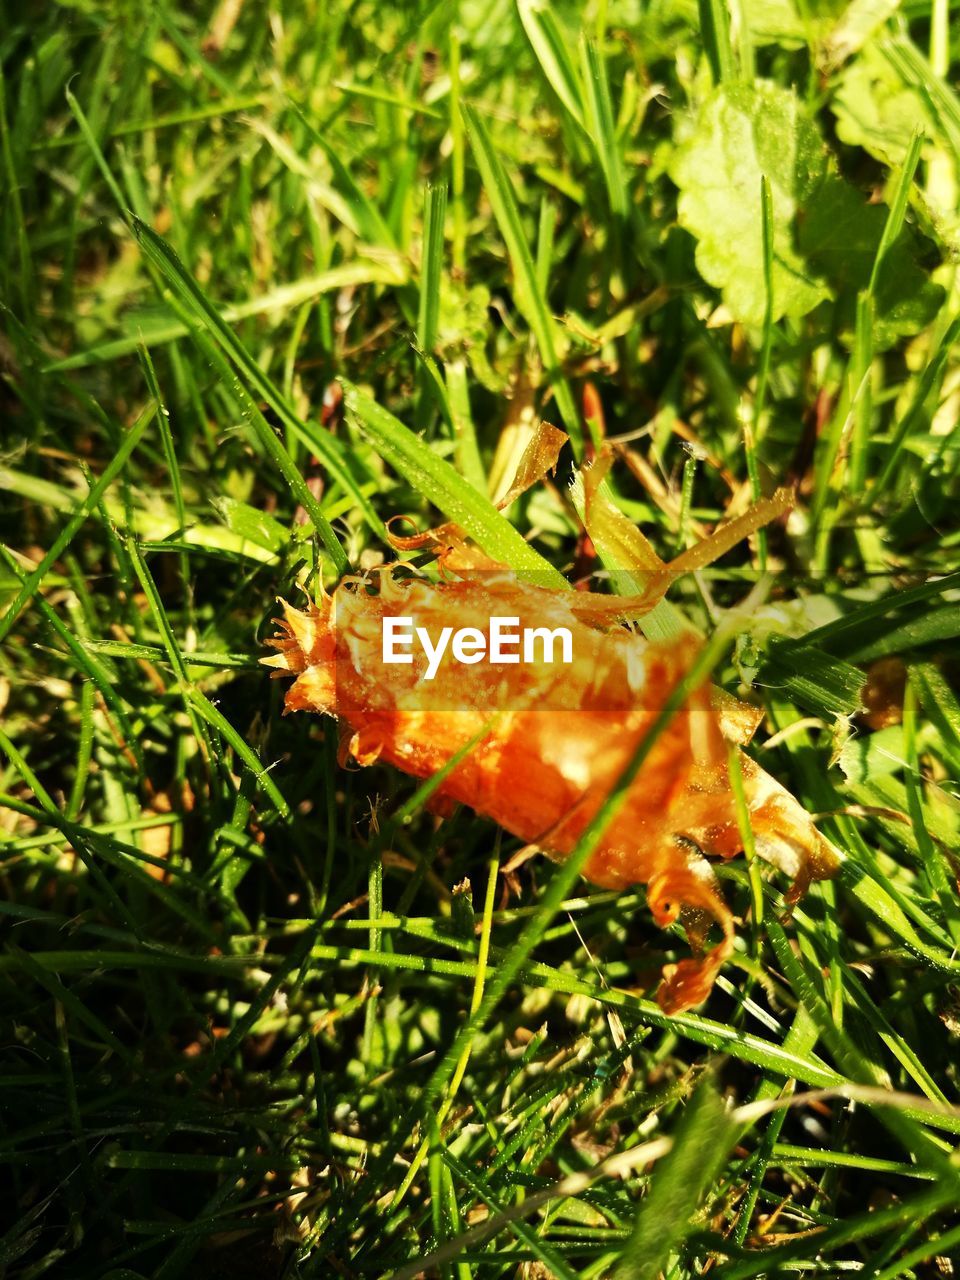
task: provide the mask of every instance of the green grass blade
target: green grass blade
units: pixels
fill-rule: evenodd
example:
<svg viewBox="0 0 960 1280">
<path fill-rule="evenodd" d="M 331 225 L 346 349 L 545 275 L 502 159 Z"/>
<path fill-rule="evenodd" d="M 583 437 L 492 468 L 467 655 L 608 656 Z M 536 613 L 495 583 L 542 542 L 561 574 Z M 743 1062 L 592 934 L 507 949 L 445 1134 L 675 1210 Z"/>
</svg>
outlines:
<svg viewBox="0 0 960 1280">
<path fill-rule="evenodd" d="M 938 385 L 948 359 L 960 337 L 960 313 L 951 320 L 945 330 L 933 355 L 929 360 L 917 381 L 916 388 L 908 408 L 898 424 L 888 448 L 887 459 L 882 469 L 868 490 L 865 500 L 867 504 L 874 503 L 890 485 L 901 463 L 903 446 L 916 424 L 921 420 L 933 389 Z"/>
<path fill-rule="evenodd" d="M 2 161 L 5 192 L 12 215 L 19 263 L 19 295 L 24 318 L 32 314 L 34 307 L 34 276 L 29 239 L 27 234 L 20 188 L 21 184 L 16 170 L 11 142 L 6 100 L 7 94 L 6 81 L 1 67 L 0 70 L 0 157 Z"/>
<path fill-rule="evenodd" d="M 714 82 L 718 85 L 736 80 L 737 75 L 736 56 L 732 45 L 729 13 L 726 0 L 698 0 L 700 26 L 706 55 Z"/>
<path fill-rule="evenodd" d="M 130 750 L 141 773 L 146 772 L 138 735 L 135 731 L 122 701 L 116 692 L 111 674 L 98 662 L 90 650 L 96 651 L 96 646 L 88 642 L 85 646 L 41 595 L 37 600 L 37 607 L 46 622 L 70 652 L 78 668 L 92 683 L 115 718 L 125 745 Z M 27 582 L 27 576 L 11 555 L 8 549 L 0 544 L 0 557 L 23 585 Z M 145 656 L 159 655 L 161 651 L 151 649 Z"/>
<path fill-rule="evenodd" d="M 574 59 L 571 54 L 557 18 L 549 6 L 541 0 L 517 0 L 517 7 L 524 31 L 546 80 L 575 123 L 586 132 L 583 106 L 583 90 Z"/>
<path fill-rule="evenodd" d="M 605 60 L 596 44 L 592 40 L 583 39 L 580 46 L 587 129 L 597 153 L 607 190 L 611 212 L 616 220 L 624 218 L 627 211 L 627 194 L 625 178 L 615 126 Z"/>
<path fill-rule="evenodd" d="M 406 272 L 395 259 L 373 260 L 360 256 L 355 260 L 269 290 L 262 295 L 226 305 L 219 309 L 219 317 L 225 325 L 232 325 L 241 320 L 293 310 L 307 302 L 341 290 L 368 285 L 400 286 L 406 282 Z M 88 348 L 45 364 L 43 372 L 62 373 L 101 363 L 109 363 L 144 346 L 151 350 L 170 343 L 194 332 L 188 322 L 149 320 L 132 335 L 98 343 Z"/>
<path fill-rule="evenodd" d="M 136 218 L 134 228 L 145 255 L 171 287 L 180 302 L 198 322 L 204 325 L 240 371 L 274 408 L 282 419 L 303 432 L 303 424 L 293 416 L 255 362 L 186 270 L 178 257 L 160 236 Z M 264 450 L 271 458 L 297 498 L 309 515 L 319 536 L 339 572 L 344 572 L 348 565 L 347 557 L 319 505 L 283 445 L 261 419 L 253 419 L 251 423 Z M 347 488 L 354 487 L 331 442 L 317 433 L 310 438 L 326 464 Z"/>
<path fill-rule="evenodd" d="M 665 1269 L 668 1260 L 696 1225 L 696 1214 L 737 1136 L 737 1127 L 711 1083 L 703 1083 L 685 1107 L 676 1129 L 672 1148 L 657 1166 L 633 1228 L 613 1275 L 615 1280 L 655 1280 Z"/>
<path fill-rule="evenodd" d="M 465 104 L 463 109 L 474 154 L 501 233 L 505 241 L 513 270 L 518 309 L 527 321 L 536 339 L 565 428 L 568 432 L 576 452 L 580 451 L 582 440 L 581 424 L 569 387 L 561 370 L 557 352 L 556 327 L 545 298 L 538 288 L 535 265 L 523 227 L 510 180 L 491 139 L 485 123 L 474 106 Z"/>
<path fill-rule="evenodd" d="M 483 494 L 479 493 L 450 465 L 392 415 L 351 383 L 344 381 L 344 402 L 348 412 L 353 415 L 359 428 L 386 460 L 451 521 L 460 526 L 489 556 L 521 573 L 535 575 L 539 583 L 553 587 L 567 586 L 566 580 L 529 545 Z"/>
<path fill-rule="evenodd" d="M 424 222 L 417 337 L 421 350 L 429 356 L 436 345 L 442 281 L 444 242 L 444 226 L 447 198 L 446 185 L 427 187 L 424 205 Z"/>
<path fill-rule="evenodd" d="M 922 128 L 918 126 L 913 133 L 907 153 L 900 171 L 886 222 L 877 248 L 868 288 L 870 294 L 875 295 L 879 277 L 889 250 L 899 236 L 903 228 L 912 185 L 920 158 L 924 137 Z"/>
<path fill-rule="evenodd" d="M 119 474 L 157 412 L 158 404 L 151 399 L 123 437 L 119 447 L 100 476 L 43 557 L 36 569 L 28 573 L 22 584 L 0 619 L 0 642 L 6 637 L 22 610 L 39 588 L 51 567 L 64 553 L 84 522 L 96 509 L 107 488 Z"/>
</svg>

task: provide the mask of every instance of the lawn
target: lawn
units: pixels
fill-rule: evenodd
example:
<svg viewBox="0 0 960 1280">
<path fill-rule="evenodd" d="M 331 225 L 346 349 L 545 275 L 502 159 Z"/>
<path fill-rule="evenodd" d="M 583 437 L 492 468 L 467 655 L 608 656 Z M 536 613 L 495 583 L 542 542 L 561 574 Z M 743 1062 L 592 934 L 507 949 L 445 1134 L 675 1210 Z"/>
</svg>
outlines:
<svg viewBox="0 0 960 1280">
<path fill-rule="evenodd" d="M 796 1274 L 947 1278 L 960 1269 L 960 353 L 960 96 L 960 31 L 947 0 L 650 0 L 405 2 L 52 0 L 7 6 L 0 34 L 0 855 L 0 1274 L 11 1280 L 264 1280 L 324 1277 L 731 1279 Z M 345 767 L 330 717 L 281 714 L 285 687 L 260 665 L 283 598 L 298 604 L 397 557 L 389 535 L 454 521 L 486 555 L 547 583 L 629 595 L 643 588 L 648 545 L 668 562 L 782 487 L 793 505 L 709 566 L 671 575 L 667 596 L 638 622 L 649 639 L 671 645 L 685 628 L 706 642 L 696 671 L 764 713 L 749 753 L 803 804 L 844 861 L 794 906 L 788 877 L 758 860 L 742 802 L 743 855 L 717 867 L 739 938 L 706 1002 L 670 1015 L 655 1000 L 661 967 L 691 954 L 683 928 L 658 929 L 643 889 L 603 890 L 539 855 L 465 806 L 441 822 L 415 780 L 381 763 Z M 541 420 L 567 434 L 557 465 L 497 509 Z M 602 519 L 584 510 L 584 478 L 609 462 Z M 401 553 L 435 578 L 430 555 Z"/>
</svg>

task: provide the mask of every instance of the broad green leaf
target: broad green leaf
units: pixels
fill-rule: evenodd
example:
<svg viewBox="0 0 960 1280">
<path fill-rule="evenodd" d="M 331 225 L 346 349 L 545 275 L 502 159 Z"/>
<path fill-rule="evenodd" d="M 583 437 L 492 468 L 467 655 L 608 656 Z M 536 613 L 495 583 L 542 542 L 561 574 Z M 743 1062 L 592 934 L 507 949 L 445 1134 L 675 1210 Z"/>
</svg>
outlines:
<svg viewBox="0 0 960 1280">
<path fill-rule="evenodd" d="M 906 36 L 899 36 L 878 43 L 877 49 L 895 70 L 901 81 L 919 91 L 934 121 L 957 161 L 960 162 L 960 99 L 952 87 L 940 76 L 935 73 L 929 61 Z"/>
<path fill-rule="evenodd" d="M 678 221 L 697 238 L 696 265 L 706 281 L 723 291 L 724 301 L 738 321 L 762 326 L 768 299 L 763 270 L 761 180 L 765 175 L 771 189 L 773 220 L 772 318 L 803 315 L 831 295 L 828 288 L 810 272 L 794 245 L 796 214 L 813 199 L 824 176 L 826 161 L 821 137 L 795 93 L 766 81 L 753 84 L 726 84 L 717 89 L 704 104 L 690 132 L 679 144 L 670 167 L 670 175 L 679 188 Z"/>
<path fill-rule="evenodd" d="M 762 81 L 722 86 L 706 101 L 690 134 L 679 146 L 670 171 L 679 188 L 678 219 L 698 240 L 696 259 L 701 275 L 718 289 L 736 320 L 758 326 L 764 323 L 768 293 L 764 272 L 761 178 L 766 178 L 771 194 L 773 246 L 771 319 L 803 315 L 828 298 L 841 298 L 837 323 L 841 330 L 853 333 L 857 294 L 868 286 L 889 215 L 886 206 L 869 204 L 863 194 L 834 174 L 816 126 L 793 91 Z M 881 350 L 902 335 L 919 332 L 933 319 L 943 300 L 943 291 L 920 265 L 920 245 L 913 229 L 905 226 L 885 252 L 876 283 L 873 346 Z"/>
<path fill-rule="evenodd" d="M 837 134 L 848 145 L 861 147 L 883 163 L 889 165 L 903 163 L 915 128 L 921 124 L 929 134 L 937 127 L 922 95 L 917 88 L 904 82 L 890 63 L 875 46 L 868 45 L 857 59 L 844 70 L 837 80 L 830 104 L 835 117 Z"/>
<path fill-rule="evenodd" d="M 921 198 L 938 235 L 956 252 L 960 247 L 960 219 L 956 207 L 957 170 L 960 148 L 960 120 L 956 119 L 956 99 L 949 87 L 936 81 L 918 51 L 900 41 L 869 43 L 838 78 L 830 103 L 836 122 L 837 135 L 846 144 L 860 147 L 886 165 L 901 165 L 907 153 L 915 130 L 921 128 L 925 136 L 922 156 L 929 169 L 926 186 Z"/>
<path fill-rule="evenodd" d="M 822 184 L 800 222 L 798 244 L 811 270 L 826 279 L 839 300 L 837 319 L 840 328 L 853 331 L 857 293 L 868 286 L 889 213 L 886 205 L 868 204 L 859 192 L 839 178 L 830 177 Z M 874 289 L 875 317 L 873 341 L 875 350 L 890 346 L 899 336 L 920 332 L 936 315 L 944 299 L 944 289 L 930 280 L 928 271 L 919 265 L 920 248 L 917 235 L 910 226 L 904 226 L 884 253 Z"/>
</svg>

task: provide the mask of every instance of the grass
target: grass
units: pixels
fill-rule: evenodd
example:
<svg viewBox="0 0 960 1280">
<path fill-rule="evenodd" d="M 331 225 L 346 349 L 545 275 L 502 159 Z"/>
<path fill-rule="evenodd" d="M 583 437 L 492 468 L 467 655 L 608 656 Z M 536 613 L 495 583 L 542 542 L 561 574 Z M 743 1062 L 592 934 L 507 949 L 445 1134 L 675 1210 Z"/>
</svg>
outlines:
<svg viewBox="0 0 960 1280">
<path fill-rule="evenodd" d="M 952 1274 L 960 1260 L 958 1100 L 960 763 L 957 192 L 960 143 L 956 32 L 946 0 L 914 0 L 894 11 L 843 4 L 603 3 L 188 5 L 85 1 L 10 12 L 0 34 L 1 395 L 0 910 L 0 1157 L 5 1183 L 0 1272 L 12 1278 L 328 1277 L 722 1277 L 854 1272 L 872 1280 Z M 655 929 L 641 888 L 621 895 L 593 888 L 576 874 L 619 794 L 562 867 L 538 858 L 502 875 L 519 842 L 466 811 L 439 825 L 425 809 L 430 790 L 384 768 L 339 769 L 333 722 L 280 715 L 280 691 L 257 666 L 276 601 L 389 557 L 387 520 L 456 521 L 490 554 L 559 588 L 594 567 L 566 482 L 605 437 L 618 445 L 609 498 L 670 559 L 759 494 L 796 485 L 794 514 L 708 570 L 680 578 L 645 626 L 667 636 L 681 616 L 711 639 L 696 670 L 766 709 L 755 752 L 848 855 L 841 874 L 786 910 L 786 879 L 740 857 L 719 869 L 742 936 L 708 1003 L 671 1018 L 652 999 L 661 964 L 688 953 L 684 936 Z M 570 435 L 558 473 L 499 513 L 494 505 L 540 415 Z M 860 690 L 869 669 L 885 720 L 864 717 Z"/>
</svg>

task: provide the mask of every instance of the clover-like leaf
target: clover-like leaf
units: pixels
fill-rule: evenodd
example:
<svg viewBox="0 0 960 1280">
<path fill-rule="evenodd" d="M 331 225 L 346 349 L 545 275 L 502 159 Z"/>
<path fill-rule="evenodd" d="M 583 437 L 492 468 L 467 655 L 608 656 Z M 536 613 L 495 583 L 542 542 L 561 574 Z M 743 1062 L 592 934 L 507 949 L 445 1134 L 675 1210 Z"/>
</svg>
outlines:
<svg viewBox="0 0 960 1280">
<path fill-rule="evenodd" d="M 883 163 L 890 165 L 901 164 L 906 156 L 914 132 L 919 125 L 927 135 L 936 134 L 936 121 L 918 87 L 905 83 L 895 68 L 879 49 L 869 46 L 838 77 L 830 105 L 836 119 L 837 136 L 845 143 L 861 147 Z"/>
<path fill-rule="evenodd" d="M 773 246 L 772 275 L 772 317 L 802 316 L 827 299 L 838 298 L 835 321 L 842 334 L 852 331 L 857 293 L 868 286 L 889 212 L 837 175 L 816 126 L 793 91 L 763 82 L 720 86 L 704 104 L 689 133 L 679 142 L 670 171 L 679 188 L 678 219 L 697 239 L 696 264 L 705 280 L 722 291 L 723 299 L 735 319 L 750 326 L 763 323 L 768 300 L 764 268 L 761 179 L 764 175 L 771 186 Z M 890 345 L 900 336 L 917 333 L 932 320 L 944 295 L 920 264 L 923 241 L 913 228 L 907 225 L 886 252 L 876 283 L 874 343 L 878 350 Z"/>
<path fill-rule="evenodd" d="M 839 77 L 830 104 L 835 117 L 837 136 L 846 144 L 860 147 L 891 168 L 903 164 L 916 129 L 924 131 L 922 157 L 927 167 L 927 178 L 918 201 L 935 233 L 953 254 L 960 252 L 960 216 L 957 211 L 955 146 L 947 121 L 949 116 L 933 99 L 922 76 L 923 63 L 917 80 L 904 73 L 914 65 L 910 63 L 905 68 L 895 58 L 896 46 L 882 43 L 868 44 Z M 944 104 L 949 105 L 952 96 L 945 86 L 939 90 Z"/>
<path fill-rule="evenodd" d="M 829 280 L 838 297 L 836 321 L 841 330 L 853 330 L 856 294 L 868 285 L 889 211 L 885 205 L 868 204 L 860 192 L 839 178 L 830 177 L 823 182 L 799 221 L 798 244 L 811 270 Z M 929 279 L 929 272 L 920 265 L 919 258 L 923 242 L 912 227 L 906 224 L 885 254 L 875 287 L 874 345 L 881 350 L 891 345 L 899 336 L 917 334 L 933 319 L 943 302 L 944 289 Z"/>
<path fill-rule="evenodd" d="M 670 167 L 670 175 L 679 188 L 678 221 L 697 238 L 696 263 L 705 280 L 721 290 L 730 312 L 743 323 L 761 325 L 767 307 L 761 204 L 761 178 L 765 175 L 771 187 L 773 218 L 772 318 L 805 314 L 831 295 L 828 285 L 811 273 L 795 246 L 796 213 L 812 199 L 826 173 L 826 157 L 821 137 L 795 92 L 760 80 L 754 84 L 721 85 L 704 104 L 689 135 L 681 140 Z"/>
</svg>

